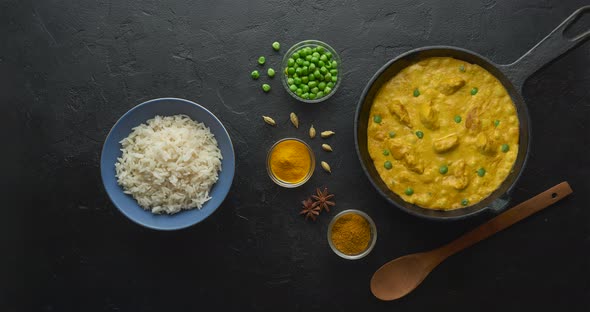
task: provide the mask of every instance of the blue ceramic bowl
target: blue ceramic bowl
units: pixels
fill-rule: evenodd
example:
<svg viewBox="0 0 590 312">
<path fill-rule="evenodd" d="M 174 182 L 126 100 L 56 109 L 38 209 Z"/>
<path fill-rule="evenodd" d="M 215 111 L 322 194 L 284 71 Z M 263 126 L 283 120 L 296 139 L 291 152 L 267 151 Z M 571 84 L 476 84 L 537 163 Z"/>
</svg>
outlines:
<svg viewBox="0 0 590 312">
<path fill-rule="evenodd" d="M 193 102 L 184 99 L 174 98 L 160 98 L 147 101 L 134 107 L 122 116 L 115 124 L 106 138 L 101 155 L 100 169 L 104 187 L 114 205 L 127 217 L 136 223 L 146 227 L 158 230 L 175 230 L 185 228 L 200 222 L 208 217 L 221 205 L 229 191 L 233 180 L 235 169 L 235 156 L 231 140 L 228 133 L 220 121 L 207 109 Z M 161 214 L 163 215 L 154 214 L 140 207 L 133 197 L 124 193 L 122 187 L 118 185 L 115 175 L 115 163 L 122 153 L 120 141 L 129 135 L 133 128 L 158 115 L 165 116 L 176 115 L 185 114 L 195 121 L 204 123 L 211 131 L 216 139 L 223 158 L 221 171 L 217 182 L 212 188 L 210 193 L 211 199 L 205 203 L 201 209 L 184 210 L 173 215 Z"/>
</svg>

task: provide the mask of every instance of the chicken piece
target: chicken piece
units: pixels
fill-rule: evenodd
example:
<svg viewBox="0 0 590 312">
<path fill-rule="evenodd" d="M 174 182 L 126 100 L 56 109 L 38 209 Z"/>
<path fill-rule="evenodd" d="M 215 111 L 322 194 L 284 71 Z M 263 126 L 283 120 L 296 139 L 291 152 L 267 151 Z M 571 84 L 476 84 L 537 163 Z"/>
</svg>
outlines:
<svg viewBox="0 0 590 312">
<path fill-rule="evenodd" d="M 438 114 L 437 110 L 433 107 L 433 105 L 431 101 L 429 101 L 429 102 L 421 104 L 420 108 L 419 109 L 420 120 L 423 125 L 427 128 L 431 130 L 434 130 L 438 128 Z"/>
<path fill-rule="evenodd" d="M 448 185 L 458 190 L 462 190 L 466 188 L 469 184 L 469 179 L 466 173 L 465 166 L 465 160 L 460 160 L 453 164 L 452 165 L 453 169 L 453 174 L 444 178 L 443 183 L 444 185 Z"/>
<path fill-rule="evenodd" d="M 390 140 L 390 142 L 389 146 L 390 152 L 394 159 L 399 160 L 405 157 L 405 155 L 409 152 L 410 148 L 410 146 L 399 139 L 392 139 L 394 140 Z"/>
<path fill-rule="evenodd" d="M 390 152 L 394 159 L 402 161 L 405 166 L 410 170 L 419 174 L 422 174 L 424 171 L 424 167 L 423 163 L 415 154 L 411 146 L 398 139 L 390 140 L 389 148 Z"/>
<path fill-rule="evenodd" d="M 373 137 L 376 140 L 381 142 L 385 140 L 386 135 L 384 131 L 377 131 Z"/>
<path fill-rule="evenodd" d="M 444 153 L 449 151 L 453 149 L 459 145 L 459 139 L 456 133 L 453 133 L 448 135 L 434 140 L 433 143 L 433 149 L 438 153 Z"/>
<path fill-rule="evenodd" d="M 401 123 L 409 127 L 410 128 L 412 128 L 410 117 L 408 112 L 402 103 L 398 100 L 393 100 L 391 104 L 388 107 L 389 110 L 391 114 L 396 115 L 399 119 Z"/>
<path fill-rule="evenodd" d="M 406 154 L 403 160 L 404 163 L 408 169 L 416 173 L 421 174 L 424 172 L 424 167 L 423 162 L 419 159 L 411 152 Z"/>
<path fill-rule="evenodd" d="M 474 107 L 468 112 L 465 123 L 465 127 L 469 130 L 475 132 L 479 131 L 481 128 L 481 121 L 479 117 L 479 111 L 478 106 Z"/>
<path fill-rule="evenodd" d="M 438 85 L 437 88 L 439 92 L 448 96 L 453 94 L 456 92 L 465 85 L 465 80 L 462 79 L 458 77 L 452 77 L 445 80 Z"/>
<path fill-rule="evenodd" d="M 488 155 L 492 155 L 496 154 L 498 145 L 496 141 L 490 136 L 486 135 L 484 132 L 480 132 L 482 133 L 479 133 L 476 139 L 476 145 L 481 154 Z"/>
</svg>

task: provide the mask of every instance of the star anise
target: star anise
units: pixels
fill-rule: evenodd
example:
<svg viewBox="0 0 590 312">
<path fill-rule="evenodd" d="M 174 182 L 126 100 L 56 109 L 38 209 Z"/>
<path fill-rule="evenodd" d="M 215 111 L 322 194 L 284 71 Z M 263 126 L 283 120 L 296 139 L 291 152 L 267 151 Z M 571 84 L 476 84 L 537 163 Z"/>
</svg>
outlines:
<svg viewBox="0 0 590 312">
<path fill-rule="evenodd" d="M 310 218 L 314 221 L 315 221 L 320 212 L 321 209 L 310 199 L 312 198 L 305 199 L 307 200 L 302 201 L 303 207 L 302 212 L 301 210 L 300 215 L 304 215 L 306 220 Z"/>
<path fill-rule="evenodd" d="M 329 200 L 334 197 L 334 194 L 329 194 L 328 191 L 327 187 L 325 187 L 323 193 L 318 187 L 317 190 L 317 195 L 312 195 L 313 199 L 315 199 L 315 205 L 319 207 L 321 209 L 319 210 L 324 209 L 328 212 L 330 211 L 329 207 L 331 206 L 335 206 L 335 202 Z"/>
</svg>

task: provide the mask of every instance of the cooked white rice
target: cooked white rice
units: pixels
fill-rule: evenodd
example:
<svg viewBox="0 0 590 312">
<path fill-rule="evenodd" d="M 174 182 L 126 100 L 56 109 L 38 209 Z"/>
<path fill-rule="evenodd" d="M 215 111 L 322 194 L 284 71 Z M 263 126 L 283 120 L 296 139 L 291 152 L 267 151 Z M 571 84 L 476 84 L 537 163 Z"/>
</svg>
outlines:
<svg viewBox="0 0 590 312">
<path fill-rule="evenodd" d="M 214 136 L 204 124 L 195 122 L 185 115 L 165 116 L 158 116 L 134 128 L 130 135 L 121 141 L 122 147 L 122 155 L 115 164 L 116 176 L 125 193 L 132 195 L 137 201 L 141 207 L 154 213 L 165 213 L 174 214 L 184 209 L 201 208 L 205 202 L 210 199 L 209 193 L 211 188 L 218 180 L 218 173 L 221 169 L 221 162 L 222 156 Z"/>
</svg>

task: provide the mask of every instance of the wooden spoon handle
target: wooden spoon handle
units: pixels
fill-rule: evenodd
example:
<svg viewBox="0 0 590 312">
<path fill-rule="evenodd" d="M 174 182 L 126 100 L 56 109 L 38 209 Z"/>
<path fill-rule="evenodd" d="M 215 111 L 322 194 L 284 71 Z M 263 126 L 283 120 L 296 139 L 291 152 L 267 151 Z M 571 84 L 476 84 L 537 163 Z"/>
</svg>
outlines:
<svg viewBox="0 0 590 312">
<path fill-rule="evenodd" d="M 448 257 L 508 227 L 553 204 L 572 193 L 573 191 L 567 182 L 563 182 L 516 206 L 501 214 L 462 236 L 455 240 L 433 251 L 439 256 L 439 263 Z"/>
</svg>

